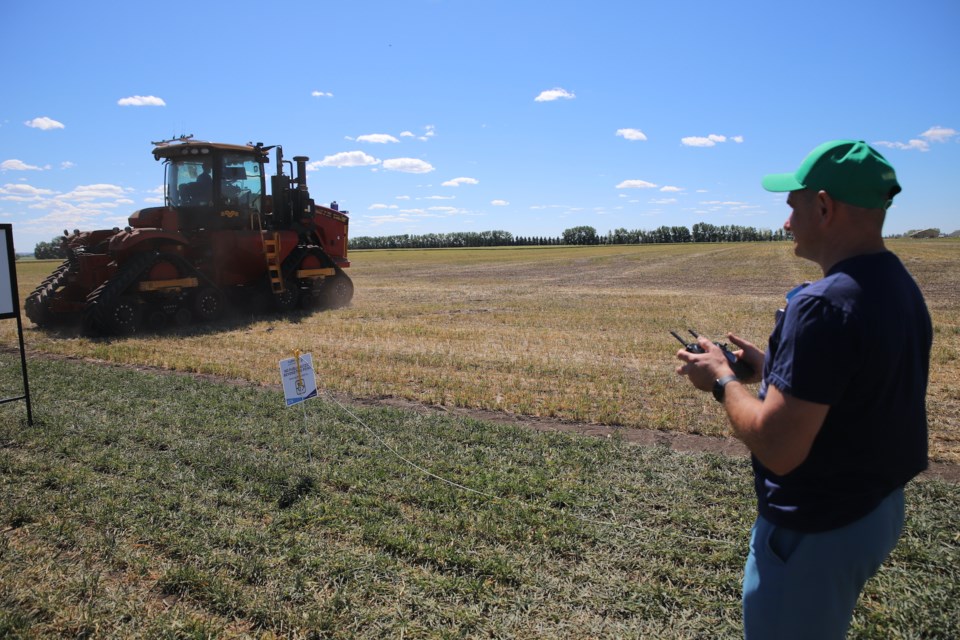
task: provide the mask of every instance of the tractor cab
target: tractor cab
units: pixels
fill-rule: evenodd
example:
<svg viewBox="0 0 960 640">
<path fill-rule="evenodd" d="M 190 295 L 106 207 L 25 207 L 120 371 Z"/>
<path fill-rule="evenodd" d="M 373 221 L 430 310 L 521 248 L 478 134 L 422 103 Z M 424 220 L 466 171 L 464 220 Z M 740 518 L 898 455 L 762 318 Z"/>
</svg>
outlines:
<svg viewBox="0 0 960 640">
<path fill-rule="evenodd" d="M 163 159 L 165 164 L 165 206 L 178 210 L 181 228 L 194 229 L 232 229 L 249 228 L 251 217 L 262 215 L 265 189 L 264 164 L 267 158 L 262 147 L 230 145 L 178 139 L 170 142 L 159 143 L 152 153 L 157 160 Z"/>
</svg>

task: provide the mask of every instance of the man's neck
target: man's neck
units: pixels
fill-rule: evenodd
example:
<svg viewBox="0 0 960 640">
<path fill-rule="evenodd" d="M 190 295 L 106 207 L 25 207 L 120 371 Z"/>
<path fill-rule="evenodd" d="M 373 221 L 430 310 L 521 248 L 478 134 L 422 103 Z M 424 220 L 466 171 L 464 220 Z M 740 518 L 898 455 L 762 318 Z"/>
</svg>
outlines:
<svg viewBox="0 0 960 640">
<path fill-rule="evenodd" d="M 825 276 L 837 264 L 843 261 L 854 257 L 879 253 L 887 251 L 882 237 L 866 237 L 855 241 L 842 243 L 832 246 L 825 247 L 819 259 L 816 260 Z"/>
</svg>

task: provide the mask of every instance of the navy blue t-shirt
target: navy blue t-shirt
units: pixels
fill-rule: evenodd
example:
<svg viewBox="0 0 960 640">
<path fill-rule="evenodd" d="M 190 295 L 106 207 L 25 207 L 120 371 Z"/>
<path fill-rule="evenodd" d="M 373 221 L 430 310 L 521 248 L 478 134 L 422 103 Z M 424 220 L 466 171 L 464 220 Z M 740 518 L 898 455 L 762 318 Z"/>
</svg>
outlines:
<svg viewBox="0 0 960 640">
<path fill-rule="evenodd" d="M 849 524 L 870 512 L 885 496 L 927 468 L 927 424 L 925 402 L 932 337 L 931 319 L 918 286 L 894 253 L 884 252 L 851 258 L 836 264 L 824 278 L 809 285 L 792 297 L 770 336 L 760 392 L 761 400 L 771 384 L 787 396 L 831 406 L 806 460 L 783 477 L 770 472 L 754 457 L 753 462 L 759 514 L 776 525 L 807 532 L 824 531 Z"/>
</svg>

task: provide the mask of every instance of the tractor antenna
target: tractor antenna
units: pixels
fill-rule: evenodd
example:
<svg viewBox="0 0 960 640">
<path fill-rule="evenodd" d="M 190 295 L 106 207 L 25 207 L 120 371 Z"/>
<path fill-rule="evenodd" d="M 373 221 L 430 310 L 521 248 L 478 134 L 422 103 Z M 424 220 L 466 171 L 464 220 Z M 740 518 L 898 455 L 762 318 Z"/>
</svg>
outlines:
<svg viewBox="0 0 960 640">
<path fill-rule="evenodd" d="M 167 146 L 171 143 L 176 142 L 186 142 L 194 138 L 193 134 L 188 135 L 183 135 L 176 137 L 159 141 L 151 142 L 152 145 L 157 146 Z"/>
</svg>

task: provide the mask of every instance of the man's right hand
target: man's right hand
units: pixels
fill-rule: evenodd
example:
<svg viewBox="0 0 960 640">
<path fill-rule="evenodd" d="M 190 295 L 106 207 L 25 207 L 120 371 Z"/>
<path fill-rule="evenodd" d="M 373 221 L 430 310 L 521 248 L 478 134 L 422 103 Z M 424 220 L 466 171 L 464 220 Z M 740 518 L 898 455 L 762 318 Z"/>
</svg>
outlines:
<svg viewBox="0 0 960 640">
<path fill-rule="evenodd" d="M 741 338 L 729 332 L 727 336 L 732 343 L 740 348 L 738 351 L 732 351 L 737 358 L 743 360 L 753 368 L 754 374 L 748 379 L 741 379 L 741 382 L 750 383 L 756 383 L 762 381 L 762 375 L 765 358 L 765 353 L 752 343 Z"/>
</svg>

